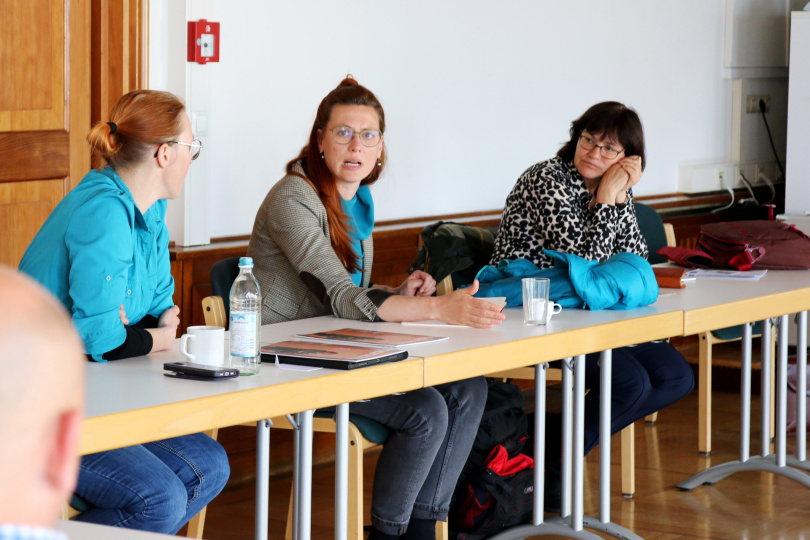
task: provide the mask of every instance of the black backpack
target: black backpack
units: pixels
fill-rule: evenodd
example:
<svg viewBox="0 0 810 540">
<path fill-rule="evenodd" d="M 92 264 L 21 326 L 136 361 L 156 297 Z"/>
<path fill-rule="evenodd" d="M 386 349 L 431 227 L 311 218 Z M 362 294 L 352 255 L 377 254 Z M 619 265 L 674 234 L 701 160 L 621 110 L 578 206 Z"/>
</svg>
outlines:
<svg viewBox="0 0 810 540">
<path fill-rule="evenodd" d="M 513 525 L 529 521 L 532 514 L 533 486 L 533 459 L 521 453 L 526 441 L 528 432 L 528 420 L 523 407 L 523 394 L 519 387 L 508 383 L 490 382 L 486 405 L 473 447 L 456 486 L 450 508 L 449 523 L 452 538 L 471 540 L 487 537 Z"/>
</svg>

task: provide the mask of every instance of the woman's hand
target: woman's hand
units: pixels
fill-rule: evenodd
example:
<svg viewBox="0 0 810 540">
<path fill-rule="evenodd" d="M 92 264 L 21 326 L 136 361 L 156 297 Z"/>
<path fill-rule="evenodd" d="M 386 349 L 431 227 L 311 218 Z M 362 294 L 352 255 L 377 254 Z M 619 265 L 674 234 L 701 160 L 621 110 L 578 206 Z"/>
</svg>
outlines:
<svg viewBox="0 0 810 540">
<path fill-rule="evenodd" d="M 642 161 L 640 156 L 628 156 L 622 159 L 617 163 L 628 173 L 629 178 L 622 193 L 626 195 L 626 191 L 633 187 L 640 181 L 642 174 Z"/>
<path fill-rule="evenodd" d="M 175 305 L 166 310 L 160 317 L 158 324 L 158 328 L 169 328 L 175 332 L 180 323 L 179 314 L 179 307 Z"/>
<path fill-rule="evenodd" d="M 128 326 L 129 325 L 129 321 L 126 315 L 123 304 L 121 304 L 119 308 L 119 317 L 124 326 Z"/>
<path fill-rule="evenodd" d="M 495 325 L 501 324 L 505 317 L 500 308 L 491 302 L 473 297 L 479 287 L 479 283 L 476 279 L 472 286 L 464 289 L 460 289 L 453 292 L 437 298 L 437 319 L 449 324 L 463 325 L 478 328 L 490 328 Z"/>
<path fill-rule="evenodd" d="M 169 349 L 175 339 L 178 327 L 180 323 L 179 316 L 179 307 L 175 305 L 164 311 L 160 316 L 157 328 L 151 328 L 146 330 L 152 335 L 153 341 L 153 345 L 150 352 L 155 352 Z"/>
<path fill-rule="evenodd" d="M 431 296 L 436 290 L 436 281 L 431 275 L 419 270 L 415 270 L 394 292 L 403 296 Z"/>
</svg>

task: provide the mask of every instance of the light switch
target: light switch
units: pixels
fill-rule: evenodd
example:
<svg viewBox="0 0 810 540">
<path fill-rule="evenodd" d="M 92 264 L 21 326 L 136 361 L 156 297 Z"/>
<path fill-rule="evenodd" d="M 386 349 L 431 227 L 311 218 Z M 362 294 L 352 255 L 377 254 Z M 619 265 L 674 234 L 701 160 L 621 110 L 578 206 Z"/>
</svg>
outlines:
<svg viewBox="0 0 810 540">
<path fill-rule="evenodd" d="M 195 112 L 192 114 L 193 126 L 193 130 L 195 134 L 200 135 L 207 133 L 208 125 L 208 116 L 206 112 Z"/>
</svg>

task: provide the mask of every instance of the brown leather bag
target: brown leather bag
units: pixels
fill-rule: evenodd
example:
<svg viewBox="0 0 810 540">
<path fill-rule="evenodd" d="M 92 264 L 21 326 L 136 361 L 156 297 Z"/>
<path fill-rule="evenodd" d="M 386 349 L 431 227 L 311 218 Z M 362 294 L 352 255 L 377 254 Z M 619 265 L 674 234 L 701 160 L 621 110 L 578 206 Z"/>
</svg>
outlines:
<svg viewBox="0 0 810 540">
<path fill-rule="evenodd" d="M 778 221 L 747 221 L 725 222 L 702 225 L 698 243 L 695 250 L 677 247 L 665 247 L 658 250 L 659 254 L 683 266 L 722 268 L 729 268 L 739 270 L 766 269 L 810 269 L 810 238 L 795 227 Z"/>
</svg>

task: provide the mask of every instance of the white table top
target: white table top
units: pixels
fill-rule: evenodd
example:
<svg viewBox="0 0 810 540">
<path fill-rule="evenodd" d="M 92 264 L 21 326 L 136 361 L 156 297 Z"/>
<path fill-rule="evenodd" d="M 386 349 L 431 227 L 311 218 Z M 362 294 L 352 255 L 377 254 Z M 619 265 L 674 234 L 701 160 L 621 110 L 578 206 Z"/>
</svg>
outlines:
<svg viewBox="0 0 810 540">
<path fill-rule="evenodd" d="M 179 339 L 172 350 L 108 363 L 89 363 L 86 374 L 86 405 L 80 451 L 84 454 L 259 420 L 423 387 L 423 365 L 419 358 L 348 371 L 322 369 L 313 371 L 294 371 L 279 369 L 272 364 L 264 363 L 258 375 L 218 381 L 197 381 L 164 377 L 163 362 L 186 360 L 179 350 Z M 321 330 L 321 324 L 310 320 L 264 326 L 262 338 L 266 342 L 289 339 L 295 332 Z"/>
<path fill-rule="evenodd" d="M 74 521 L 58 520 L 56 528 L 69 536 L 70 540 L 156 540 L 172 538 L 177 538 L 174 536 L 166 535 L 148 532 L 118 528 L 113 528 L 108 526 L 92 524 Z"/>
<path fill-rule="evenodd" d="M 689 335 L 806 310 L 810 310 L 810 271 L 798 270 L 789 271 L 770 270 L 758 280 L 709 278 L 700 278 L 686 283 L 686 287 L 682 289 L 661 289 L 658 301 L 650 307 L 661 309 L 675 309 L 684 311 L 684 335 Z"/>
</svg>

